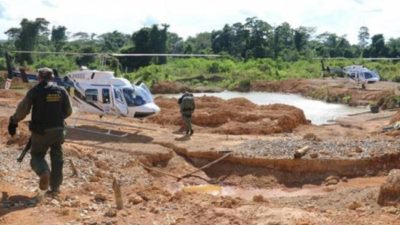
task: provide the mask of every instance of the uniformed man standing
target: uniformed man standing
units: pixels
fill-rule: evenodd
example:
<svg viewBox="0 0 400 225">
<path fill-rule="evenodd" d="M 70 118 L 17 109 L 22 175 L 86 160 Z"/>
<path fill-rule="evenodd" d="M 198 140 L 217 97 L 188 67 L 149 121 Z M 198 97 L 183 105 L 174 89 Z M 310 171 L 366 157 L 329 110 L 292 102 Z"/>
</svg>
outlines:
<svg viewBox="0 0 400 225">
<path fill-rule="evenodd" d="M 39 187 L 42 190 L 48 190 L 50 184 L 50 192 L 56 194 L 61 190 L 59 189 L 63 179 L 63 158 L 62 145 L 64 141 L 65 133 L 65 125 L 64 120 L 72 114 L 72 108 L 66 91 L 52 82 L 53 76 L 52 70 L 48 68 L 43 68 L 38 70 L 38 84 L 32 88 L 18 105 L 15 114 L 10 117 L 8 131 L 11 136 L 15 135 L 18 122 L 24 119 L 32 109 L 31 116 L 31 121 L 28 127 L 32 133 L 31 139 L 32 143 L 31 150 L 31 167 L 40 178 Z M 45 155 L 50 147 L 51 171 L 45 159 Z"/>
<path fill-rule="evenodd" d="M 193 131 L 191 123 L 191 118 L 193 113 L 195 109 L 195 105 L 193 93 L 186 92 L 178 99 L 178 103 L 180 106 L 180 110 L 185 127 L 186 133 L 186 135 L 190 135 L 190 137 L 193 133 Z"/>
</svg>

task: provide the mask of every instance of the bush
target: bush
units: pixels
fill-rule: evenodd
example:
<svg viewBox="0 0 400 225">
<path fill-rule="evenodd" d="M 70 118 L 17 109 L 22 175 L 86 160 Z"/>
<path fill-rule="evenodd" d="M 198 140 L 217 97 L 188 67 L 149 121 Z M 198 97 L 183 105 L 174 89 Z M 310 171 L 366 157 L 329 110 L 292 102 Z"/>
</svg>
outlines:
<svg viewBox="0 0 400 225">
<path fill-rule="evenodd" d="M 396 82 L 400 82 L 400 75 L 397 75 L 393 77 L 392 80 L 392 81 Z"/>
<path fill-rule="evenodd" d="M 251 81 L 247 79 L 243 80 L 241 80 L 238 85 L 238 88 L 237 86 L 238 91 L 246 92 L 250 90 L 251 86 Z"/>
<path fill-rule="evenodd" d="M 347 95 L 342 98 L 342 103 L 345 104 L 349 104 L 352 98 L 352 96 L 351 95 Z"/>
</svg>

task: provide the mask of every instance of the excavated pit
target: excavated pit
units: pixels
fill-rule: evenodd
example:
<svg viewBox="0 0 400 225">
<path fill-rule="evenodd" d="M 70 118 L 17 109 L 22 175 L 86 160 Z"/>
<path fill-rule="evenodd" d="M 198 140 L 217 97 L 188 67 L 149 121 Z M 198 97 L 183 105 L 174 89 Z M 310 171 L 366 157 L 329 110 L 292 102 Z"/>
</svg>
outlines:
<svg viewBox="0 0 400 225">
<path fill-rule="evenodd" d="M 224 147 L 210 151 L 194 151 L 169 143 L 157 143 L 163 146 L 172 149 L 179 155 L 184 157 L 194 166 L 199 168 L 221 157 L 229 150 L 234 153 L 222 161 L 209 167 L 204 170 L 208 177 L 215 180 L 220 180 L 221 178 L 233 175 L 243 177 L 250 175 L 262 179 L 269 177 L 274 179 L 280 184 L 290 187 L 300 187 L 306 184 L 321 184 L 330 176 L 335 176 L 349 178 L 386 175 L 391 169 L 400 168 L 400 141 L 376 140 L 372 139 L 360 140 L 330 140 L 317 142 L 304 140 L 289 140 L 265 141 L 255 140 L 246 142 L 229 148 Z M 308 145 L 310 149 L 306 155 L 300 159 L 294 159 L 293 155 L 294 151 L 300 147 Z"/>
</svg>

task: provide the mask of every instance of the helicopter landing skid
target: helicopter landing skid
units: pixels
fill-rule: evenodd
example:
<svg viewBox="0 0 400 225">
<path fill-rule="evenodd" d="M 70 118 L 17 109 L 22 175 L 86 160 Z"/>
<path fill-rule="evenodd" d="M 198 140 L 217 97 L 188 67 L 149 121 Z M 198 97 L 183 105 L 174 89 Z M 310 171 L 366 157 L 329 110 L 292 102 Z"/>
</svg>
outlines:
<svg viewBox="0 0 400 225">
<path fill-rule="evenodd" d="M 114 137 L 121 137 L 119 138 L 125 137 L 129 134 L 128 133 L 124 133 L 118 134 L 112 133 L 112 131 L 109 127 L 106 132 L 100 131 L 98 131 L 94 129 L 87 129 L 79 127 L 76 126 L 78 120 L 82 120 L 84 119 L 80 119 L 80 114 L 77 114 L 79 115 L 75 118 L 72 118 L 76 121 L 75 122 L 72 126 L 67 126 L 68 128 L 86 132 L 96 134 L 104 135 Z M 92 121 L 96 123 L 94 125 L 100 124 L 113 125 L 117 125 L 117 123 L 113 123 L 119 118 L 117 117 L 112 121 L 114 122 L 98 121 Z M 100 120 L 102 117 L 101 115 Z M 90 121 L 92 120 L 87 120 Z"/>
<path fill-rule="evenodd" d="M 106 132 L 97 131 L 88 129 L 80 128 L 79 127 L 67 126 L 68 128 L 77 130 L 86 132 L 95 134 L 104 135 L 108 136 L 121 138 L 124 137 L 128 136 L 128 133 L 119 134 L 115 134 L 111 133 L 111 129 L 107 129 L 109 130 Z"/>
</svg>

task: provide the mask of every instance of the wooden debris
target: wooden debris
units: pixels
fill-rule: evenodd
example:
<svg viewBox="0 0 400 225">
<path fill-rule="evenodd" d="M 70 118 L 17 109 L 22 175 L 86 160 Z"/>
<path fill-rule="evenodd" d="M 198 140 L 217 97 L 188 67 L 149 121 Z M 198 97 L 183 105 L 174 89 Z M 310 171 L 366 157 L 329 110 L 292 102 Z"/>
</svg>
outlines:
<svg viewBox="0 0 400 225">
<path fill-rule="evenodd" d="M 196 173 L 221 161 L 231 155 L 234 152 L 228 152 L 219 158 L 203 166 L 202 167 L 191 172 L 182 176 L 179 176 L 166 172 L 147 166 L 140 162 L 137 163 L 147 170 L 157 172 L 161 174 L 173 177 L 177 179 L 177 181 L 179 181 L 184 178 L 191 177 L 195 177 L 203 180 L 211 184 L 218 183 L 218 180 L 212 179 L 206 179 L 200 176 L 194 175 L 194 173 Z"/>
<path fill-rule="evenodd" d="M 72 160 L 73 159 L 69 159 L 70 164 L 70 168 L 72 171 L 72 175 L 70 176 L 78 176 L 78 172 Z"/>
<path fill-rule="evenodd" d="M 117 209 L 119 210 L 123 209 L 123 203 L 121 189 L 119 181 L 118 181 L 114 176 L 113 181 L 112 187 L 114 192 L 116 204 Z"/>
<path fill-rule="evenodd" d="M 294 154 L 294 159 L 298 159 L 302 157 L 308 152 L 309 148 L 309 146 L 305 146 L 301 148 L 296 150 Z"/>
<path fill-rule="evenodd" d="M 3 191 L 2 192 L 2 197 L 1 202 L 5 202 L 8 201 L 9 196 L 8 193 L 9 192 Z"/>
<path fill-rule="evenodd" d="M 179 179 L 182 177 L 169 173 L 153 168 L 150 167 L 143 164 L 144 163 L 139 162 L 139 166 L 140 165 L 147 170 L 153 171 L 166 175 L 173 177 L 177 179 Z"/>
</svg>

